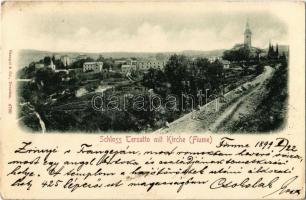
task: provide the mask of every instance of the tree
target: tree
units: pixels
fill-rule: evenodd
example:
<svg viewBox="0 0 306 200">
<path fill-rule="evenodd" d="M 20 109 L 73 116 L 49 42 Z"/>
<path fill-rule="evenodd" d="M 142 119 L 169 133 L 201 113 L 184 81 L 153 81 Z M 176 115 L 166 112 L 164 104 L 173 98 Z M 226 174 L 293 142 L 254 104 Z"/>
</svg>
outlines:
<svg viewBox="0 0 306 200">
<path fill-rule="evenodd" d="M 232 61 L 238 61 L 236 62 L 246 61 L 250 59 L 251 58 L 250 49 L 247 47 L 240 47 L 242 48 L 229 50 L 224 51 L 222 58 L 225 60 Z"/>
<path fill-rule="evenodd" d="M 196 67 L 199 71 L 201 76 L 205 75 L 207 71 L 210 64 L 209 60 L 206 58 L 197 58 L 195 62 Z"/>
<path fill-rule="evenodd" d="M 258 66 L 257 64 L 255 69 L 256 71 L 256 75 L 258 75 L 262 73 L 263 73 L 264 69 L 264 66 L 262 64 L 258 64 Z"/>
<path fill-rule="evenodd" d="M 286 60 L 286 55 L 284 51 L 280 57 L 280 60 Z"/>
<path fill-rule="evenodd" d="M 177 95 L 180 95 L 188 90 L 189 73 L 188 69 L 192 68 L 191 67 L 191 63 L 189 59 L 186 56 L 182 55 L 177 55 L 175 54 L 170 57 L 168 62 L 165 67 L 165 74 L 168 80 L 171 85 L 171 92 Z"/>
<path fill-rule="evenodd" d="M 105 58 L 101 55 L 99 55 L 99 57 L 97 59 L 98 62 L 104 62 Z"/>
<path fill-rule="evenodd" d="M 49 66 L 51 63 L 51 58 L 49 56 L 45 56 L 47 57 L 44 57 L 43 62 L 45 66 Z"/>
<path fill-rule="evenodd" d="M 114 69 L 114 62 L 110 59 L 104 59 L 103 64 L 103 69 L 108 69 L 106 70 Z"/>
<path fill-rule="evenodd" d="M 193 70 L 192 75 L 190 78 L 190 83 L 191 91 L 192 95 L 198 95 L 196 94 L 200 91 L 199 90 L 205 91 L 205 89 L 209 88 L 208 75 L 208 69 L 211 64 L 210 63 L 207 58 L 197 58 L 194 62 L 194 68 L 191 70 Z"/>
<path fill-rule="evenodd" d="M 221 62 L 218 60 L 214 61 L 216 62 L 211 63 L 211 64 L 208 69 L 208 73 L 209 81 L 213 90 L 215 90 L 219 92 L 223 92 L 224 76 L 223 66 Z"/>
<path fill-rule="evenodd" d="M 86 62 L 91 62 L 95 61 L 95 60 L 89 57 L 85 58 L 87 59 L 82 59 L 78 60 L 71 65 L 71 68 L 74 69 L 79 68 L 83 68 L 83 64 Z"/>
<path fill-rule="evenodd" d="M 47 68 L 39 69 L 36 73 L 36 83 L 40 84 L 42 86 L 42 90 L 41 92 L 46 94 L 48 95 L 52 93 L 56 92 L 62 89 L 61 79 L 62 79 L 61 75 L 57 73 L 54 73 L 51 69 Z"/>
<path fill-rule="evenodd" d="M 55 60 L 54 65 L 55 65 L 57 69 L 65 69 L 65 66 L 63 62 L 59 59 L 57 60 Z"/>
<path fill-rule="evenodd" d="M 276 46 L 275 51 L 273 45 L 269 44 L 268 55 L 267 54 L 268 59 L 278 59 L 279 55 L 278 43 Z"/>
<path fill-rule="evenodd" d="M 157 69 L 150 68 L 147 73 L 144 74 L 142 81 L 142 83 L 145 87 L 156 90 L 156 88 L 163 86 L 166 81 L 166 79 L 165 75 L 161 70 Z"/>
</svg>

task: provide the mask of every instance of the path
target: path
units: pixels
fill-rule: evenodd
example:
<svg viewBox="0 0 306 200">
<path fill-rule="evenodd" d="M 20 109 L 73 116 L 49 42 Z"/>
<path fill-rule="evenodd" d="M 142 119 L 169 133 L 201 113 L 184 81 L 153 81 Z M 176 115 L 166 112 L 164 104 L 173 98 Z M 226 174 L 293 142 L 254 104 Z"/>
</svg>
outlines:
<svg viewBox="0 0 306 200">
<path fill-rule="evenodd" d="M 204 132 L 209 130 L 215 132 L 219 130 L 223 123 L 230 119 L 236 112 L 240 112 L 244 111 L 239 109 L 242 104 L 248 104 L 244 102 L 246 99 L 264 89 L 262 86 L 265 81 L 273 75 L 274 69 L 269 66 L 265 66 L 264 72 L 258 76 L 253 80 L 245 83 L 241 86 L 229 92 L 224 95 L 228 102 L 223 103 L 219 103 L 220 111 L 215 110 L 215 105 L 217 100 L 214 100 L 201 107 L 200 111 L 193 112 L 189 113 L 178 119 L 169 124 L 169 128 L 163 128 L 156 131 L 153 133 L 185 133 Z M 247 91 L 241 92 L 243 87 L 248 89 Z"/>
</svg>

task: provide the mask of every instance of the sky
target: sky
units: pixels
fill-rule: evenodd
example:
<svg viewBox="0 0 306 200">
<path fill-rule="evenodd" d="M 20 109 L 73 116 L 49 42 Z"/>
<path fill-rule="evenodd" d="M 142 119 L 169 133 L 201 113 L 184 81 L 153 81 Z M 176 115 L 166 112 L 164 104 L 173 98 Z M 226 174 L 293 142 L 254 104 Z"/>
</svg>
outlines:
<svg viewBox="0 0 306 200">
<path fill-rule="evenodd" d="M 12 45 L 18 46 L 18 48 L 54 51 L 110 52 L 119 51 L 146 52 L 157 52 L 191 50 L 209 50 L 231 48 L 234 44 L 243 42 L 243 34 L 247 19 L 252 31 L 252 45 L 263 48 L 268 46 L 269 40 L 282 44 L 286 44 L 288 39 L 287 25 L 280 17 L 270 10 L 254 6 L 254 9 L 247 9 L 240 5 L 236 6 L 229 5 L 194 3 L 152 3 L 148 4 L 134 3 L 98 3 L 76 4 L 64 3 L 58 4 L 50 3 L 39 3 L 16 6 L 7 13 L 14 14 L 14 19 L 8 26 L 10 37 L 19 38 L 11 41 Z"/>
</svg>

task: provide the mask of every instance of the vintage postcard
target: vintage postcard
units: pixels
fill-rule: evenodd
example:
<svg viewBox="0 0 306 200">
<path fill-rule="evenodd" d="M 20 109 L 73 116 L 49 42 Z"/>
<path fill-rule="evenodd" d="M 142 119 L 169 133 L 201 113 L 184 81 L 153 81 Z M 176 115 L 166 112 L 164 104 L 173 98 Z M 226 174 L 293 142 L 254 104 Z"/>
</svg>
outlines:
<svg viewBox="0 0 306 200">
<path fill-rule="evenodd" d="M 234 1 L 64 1 L 4 1 L 1 6 L 0 131 L 0 193 L 2 199 L 305 199 L 305 6 L 304 2 Z"/>
</svg>

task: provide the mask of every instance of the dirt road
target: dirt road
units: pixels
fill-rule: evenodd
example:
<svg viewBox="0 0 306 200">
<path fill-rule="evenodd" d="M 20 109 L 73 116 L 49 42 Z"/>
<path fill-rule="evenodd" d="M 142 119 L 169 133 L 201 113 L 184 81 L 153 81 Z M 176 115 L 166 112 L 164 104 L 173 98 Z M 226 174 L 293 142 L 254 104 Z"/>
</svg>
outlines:
<svg viewBox="0 0 306 200">
<path fill-rule="evenodd" d="M 257 77 L 253 84 L 258 85 L 252 89 L 248 94 L 244 95 L 231 106 L 228 107 L 217 119 L 210 127 L 209 130 L 215 132 L 216 132 L 220 130 L 226 130 L 225 126 L 232 120 L 238 120 L 240 114 L 246 114 L 252 110 L 251 108 L 257 106 L 259 102 L 260 104 L 260 99 L 258 99 L 260 93 L 263 92 L 265 80 L 266 80 L 273 75 L 274 69 L 270 67 L 266 67 L 266 72 Z"/>
<path fill-rule="evenodd" d="M 268 79 L 273 75 L 274 69 L 266 65 L 264 72 L 251 81 L 245 83 L 241 86 L 231 91 L 224 95 L 226 102 L 221 102 L 220 100 L 216 99 L 212 101 L 201 107 L 200 111 L 195 111 L 187 114 L 169 124 L 169 128 L 163 128 L 156 131 L 153 133 L 182 133 L 201 132 L 201 133 L 209 131 L 212 132 L 224 131 L 225 125 L 229 123 L 232 119 L 238 118 L 240 113 L 246 113 L 250 111 L 249 107 L 250 108 L 256 106 L 260 99 L 258 99 L 260 93 L 264 92 L 264 85 Z"/>
</svg>

